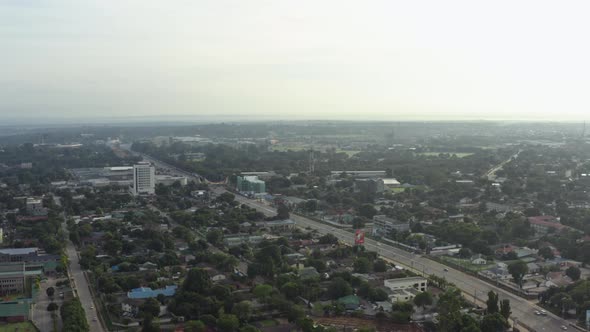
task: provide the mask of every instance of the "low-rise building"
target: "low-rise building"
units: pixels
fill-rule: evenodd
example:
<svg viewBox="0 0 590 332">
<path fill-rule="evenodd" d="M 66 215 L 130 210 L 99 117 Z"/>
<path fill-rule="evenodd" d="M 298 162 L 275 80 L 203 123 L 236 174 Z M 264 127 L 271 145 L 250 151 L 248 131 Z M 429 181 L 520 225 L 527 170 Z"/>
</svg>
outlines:
<svg viewBox="0 0 590 332">
<path fill-rule="evenodd" d="M 225 246 L 230 247 L 234 247 L 239 246 L 243 244 L 256 245 L 264 240 L 265 239 L 261 236 L 256 235 L 240 234 L 237 234 L 233 235 L 229 235 L 225 237 L 224 237 L 223 241 Z"/>
<path fill-rule="evenodd" d="M 40 253 L 39 249 L 35 247 L 29 248 L 6 248 L 0 249 L 0 263 L 16 262 L 35 263 L 41 263 L 60 260 L 58 255 L 42 254 Z"/>
<path fill-rule="evenodd" d="M 273 232 L 281 232 L 288 231 L 294 228 L 296 224 L 293 220 L 289 219 L 284 219 L 286 220 L 277 220 L 258 222 L 255 224 L 259 227 L 267 228 L 268 229 Z"/>
<path fill-rule="evenodd" d="M 370 179 L 356 179 L 354 183 L 354 187 L 355 191 L 368 194 L 375 194 L 380 193 L 384 191 L 384 181 L 378 178 L 374 179 L 368 178 Z"/>
<path fill-rule="evenodd" d="M 487 264 L 487 260 L 480 254 L 471 257 L 471 264 L 478 265 L 485 265 Z"/>
<path fill-rule="evenodd" d="M 403 289 L 393 290 L 389 297 L 390 302 L 405 302 L 412 301 L 415 296 L 421 292 L 413 288 L 406 288 L 408 289 Z"/>
<path fill-rule="evenodd" d="M 427 291 L 427 279 L 422 277 L 406 277 L 408 278 L 388 279 L 384 281 L 384 286 L 388 288 L 393 291 L 400 290 L 408 289 L 410 288 L 415 289 L 421 292 Z"/>
<path fill-rule="evenodd" d="M 23 296 L 31 291 L 30 289 L 27 292 L 27 287 L 31 287 L 33 283 L 32 280 L 36 278 L 42 274 L 42 269 L 38 266 L 34 266 L 28 267 L 26 263 L 23 262 L 19 263 L 6 263 L 0 264 L 0 296 L 4 296 L 10 294 L 22 294 Z"/>
</svg>

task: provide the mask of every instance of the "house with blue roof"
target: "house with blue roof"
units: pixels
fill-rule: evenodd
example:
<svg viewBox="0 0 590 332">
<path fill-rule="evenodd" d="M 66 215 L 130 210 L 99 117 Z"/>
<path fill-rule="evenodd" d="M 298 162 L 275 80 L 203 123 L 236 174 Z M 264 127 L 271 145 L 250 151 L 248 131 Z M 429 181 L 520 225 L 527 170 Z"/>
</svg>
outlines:
<svg viewBox="0 0 590 332">
<path fill-rule="evenodd" d="M 142 287 L 133 289 L 127 293 L 128 298 L 133 299 L 140 299 L 155 298 L 161 294 L 167 297 L 174 296 L 178 287 L 177 285 L 169 285 L 164 288 L 157 289 L 153 290 L 149 287 Z"/>
</svg>

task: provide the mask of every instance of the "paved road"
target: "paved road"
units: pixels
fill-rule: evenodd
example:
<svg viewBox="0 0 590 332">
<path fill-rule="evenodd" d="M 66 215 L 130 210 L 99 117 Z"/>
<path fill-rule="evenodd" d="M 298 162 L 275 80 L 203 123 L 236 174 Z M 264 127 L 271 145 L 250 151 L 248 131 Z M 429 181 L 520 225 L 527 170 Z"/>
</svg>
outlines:
<svg viewBox="0 0 590 332">
<path fill-rule="evenodd" d="M 383 257 L 422 272 L 428 275 L 432 274 L 445 278 L 456 285 L 465 293 L 471 296 L 470 300 L 474 300 L 478 303 L 484 303 L 487 299 L 487 293 L 491 290 L 499 294 L 500 299 L 510 299 L 513 314 L 512 318 L 524 323 L 535 331 L 560 331 L 562 325 L 569 325 L 566 321 L 550 313 L 546 316 L 538 316 L 534 314 L 534 310 L 542 310 L 538 306 L 524 299 L 504 290 L 487 283 L 477 278 L 415 254 L 366 238 L 365 245 L 368 249 L 378 252 Z M 299 216 L 291 214 L 291 218 L 301 227 L 310 227 L 317 230 L 321 234 L 332 233 L 345 243 L 354 244 L 353 234 L 347 231 L 330 226 Z M 269 207 L 259 202 L 236 195 L 236 200 L 246 204 L 268 215 L 276 215 L 276 210 Z M 223 193 L 225 189 L 218 187 L 213 190 L 218 194 Z"/>
<path fill-rule="evenodd" d="M 32 314 L 32 319 L 34 323 L 39 329 L 42 332 L 53 332 L 53 320 L 50 312 L 46 311 L 48 306 L 53 301 L 61 307 L 61 300 L 58 295 L 60 291 L 55 286 L 57 280 L 54 278 L 48 278 L 46 281 L 41 283 L 38 297 L 34 306 Z M 56 292 L 53 298 L 53 300 L 46 295 L 46 290 L 50 287 L 56 288 Z M 59 330 L 61 328 L 61 319 L 59 315 L 59 311 L 55 311 L 57 325 Z"/>
<path fill-rule="evenodd" d="M 483 177 L 490 181 L 494 181 L 496 178 L 496 172 L 497 172 L 503 168 L 506 164 L 517 158 L 522 151 L 523 150 L 519 150 L 519 151 L 506 160 L 500 163 L 492 168 L 487 172 L 485 173 Z"/>
<path fill-rule="evenodd" d="M 100 321 L 93 321 L 94 318 L 98 316 L 96 310 L 96 305 L 90 291 L 88 283 L 79 264 L 79 257 L 73 244 L 68 238 L 66 249 L 66 253 L 70 262 L 70 278 L 74 280 L 71 286 L 77 290 L 77 294 L 85 311 L 87 320 L 89 324 L 91 332 L 102 332 L 106 331 L 101 324 Z M 92 306 L 95 309 L 91 309 Z"/>
<path fill-rule="evenodd" d="M 174 175 L 187 177 L 188 181 L 194 181 L 197 183 L 201 183 L 201 178 L 194 173 L 187 172 L 174 166 L 160 160 L 155 159 L 145 154 L 131 150 L 131 144 L 121 144 L 120 148 L 128 151 L 133 154 L 141 156 L 144 160 L 151 163 L 158 168 L 165 170 Z"/>
</svg>

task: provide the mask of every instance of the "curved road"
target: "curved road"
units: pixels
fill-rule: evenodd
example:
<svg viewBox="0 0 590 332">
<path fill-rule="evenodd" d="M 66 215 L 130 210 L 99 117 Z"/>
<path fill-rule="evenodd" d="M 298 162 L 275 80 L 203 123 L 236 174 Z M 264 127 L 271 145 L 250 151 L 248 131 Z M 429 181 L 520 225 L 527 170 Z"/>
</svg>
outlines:
<svg viewBox="0 0 590 332">
<path fill-rule="evenodd" d="M 536 310 L 542 309 L 529 301 L 479 279 L 426 258 L 374 240 L 366 238 L 365 243 L 366 247 L 377 252 L 385 258 L 396 262 L 428 275 L 435 275 L 442 277 L 458 286 L 464 293 L 470 295 L 469 300 L 474 300 L 478 303 L 484 303 L 487 299 L 487 293 L 491 290 L 499 294 L 500 299 L 510 299 L 513 319 L 523 323 L 534 331 L 560 331 L 563 325 L 567 326 L 568 322 L 550 313 L 545 316 L 534 315 Z M 301 227 L 309 227 L 315 229 L 321 234 L 332 233 L 347 244 L 354 244 L 353 233 L 317 222 L 307 218 L 292 214 L 291 218 Z M 276 210 L 256 201 L 237 195 L 235 200 L 255 208 L 267 215 L 276 215 Z M 227 191 L 220 187 L 212 189 L 218 194 Z"/>
</svg>

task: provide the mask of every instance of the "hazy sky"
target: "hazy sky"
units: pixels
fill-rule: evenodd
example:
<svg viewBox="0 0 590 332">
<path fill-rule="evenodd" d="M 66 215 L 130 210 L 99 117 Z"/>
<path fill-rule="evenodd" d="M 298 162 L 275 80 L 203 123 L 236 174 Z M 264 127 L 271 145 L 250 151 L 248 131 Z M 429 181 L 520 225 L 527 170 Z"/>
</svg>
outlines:
<svg viewBox="0 0 590 332">
<path fill-rule="evenodd" d="M 590 1 L 442 1 L 252 0 L 166 1 L 144 0 L 78 0 L 64 1 L 28 0 L 0 0 L 0 120 L 19 117 L 42 118 L 85 118 L 172 114 L 212 116 L 228 114 L 257 118 L 354 119 L 523 119 L 584 120 L 590 118 L 590 47 L 588 42 Z"/>
</svg>

